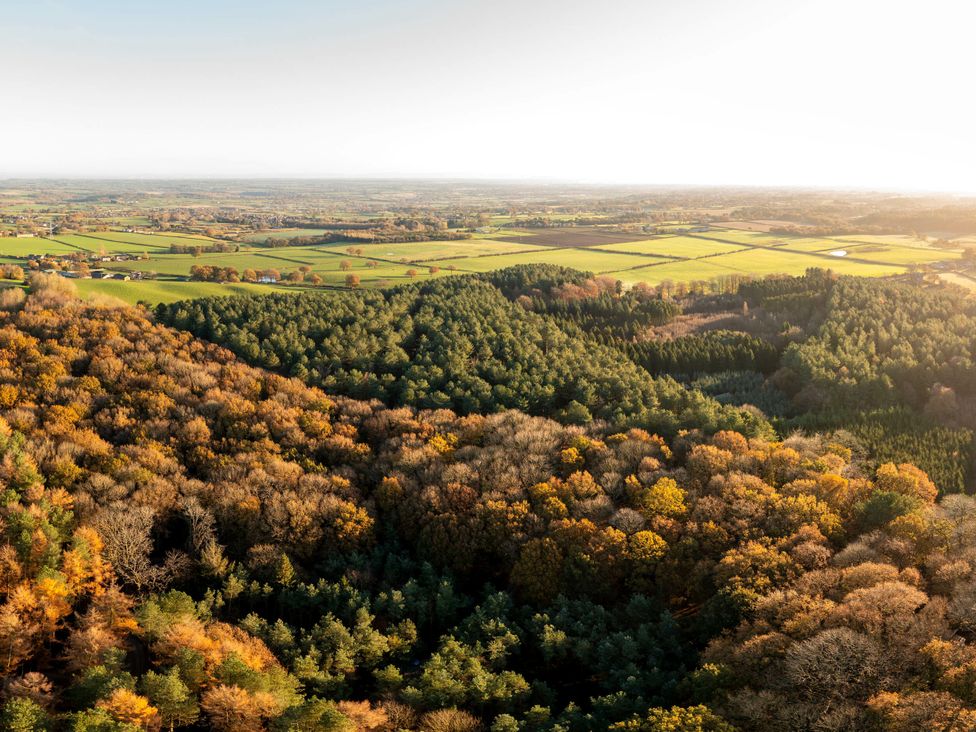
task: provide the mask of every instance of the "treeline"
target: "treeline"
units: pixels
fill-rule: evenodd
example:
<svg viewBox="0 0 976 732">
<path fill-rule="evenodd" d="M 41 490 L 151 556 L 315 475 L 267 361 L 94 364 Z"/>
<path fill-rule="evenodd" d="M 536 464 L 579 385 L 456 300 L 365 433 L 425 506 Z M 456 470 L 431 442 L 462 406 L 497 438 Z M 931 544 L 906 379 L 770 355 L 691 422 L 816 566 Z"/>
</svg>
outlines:
<svg viewBox="0 0 976 732">
<path fill-rule="evenodd" d="M 418 411 L 330 397 L 299 382 L 240 364 L 228 351 L 149 321 L 139 309 L 83 306 L 37 277 L 29 300 L 0 311 L 0 345 L 6 357 L 0 380 L 0 659 L 5 677 L 0 723 L 4 729 L 130 732 L 135 729 L 302 730 L 557 732 L 648 730 L 936 729 L 976 714 L 967 679 L 975 651 L 968 634 L 976 504 L 960 495 L 935 503 L 937 486 L 911 465 L 886 464 L 867 472 L 842 442 L 795 437 L 783 442 L 692 429 L 669 441 L 639 429 L 567 426 L 516 412 L 462 416 L 443 410 Z"/>
<path fill-rule="evenodd" d="M 533 311 L 551 316 L 562 322 L 569 321 L 587 334 L 630 340 L 645 332 L 648 328 L 669 322 L 682 311 L 680 306 L 674 302 L 655 297 L 644 297 L 636 293 L 603 292 L 594 296 L 582 296 L 569 299 L 557 296 L 539 297 L 533 298 L 525 304 Z"/>
<path fill-rule="evenodd" d="M 716 330 L 665 340 L 645 340 L 625 344 L 626 350 L 632 360 L 653 374 L 689 375 L 733 371 L 756 371 L 763 374 L 770 374 L 777 369 L 779 358 L 779 350 L 766 340 L 736 331 Z"/>
<path fill-rule="evenodd" d="M 738 293 L 750 306 L 763 308 L 807 330 L 812 330 L 826 307 L 827 297 L 832 287 L 835 278 L 831 271 L 811 267 L 804 276 L 790 277 L 777 276 L 741 283 L 738 288 Z"/>
<path fill-rule="evenodd" d="M 292 237 L 267 237 L 260 243 L 268 248 L 297 247 L 337 243 L 410 243 L 432 241 L 449 241 L 470 239 L 472 235 L 467 232 L 444 230 L 426 231 L 428 230 L 384 229 L 368 228 L 366 229 L 344 229 L 320 235 L 312 235 Z"/>
<path fill-rule="evenodd" d="M 240 244 L 231 242 L 209 242 L 205 244 L 201 243 L 174 243 L 170 244 L 169 250 L 171 254 L 190 254 L 198 256 L 204 253 L 219 253 L 238 252 L 240 249 Z"/>
<path fill-rule="evenodd" d="M 935 231 L 968 234 L 976 229 L 976 207 L 958 204 L 938 207 L 918 207 L 908 210 L 887 210 L 869 214 L 860 219 L 858 223 L 881 228 L 887 232 L 896 231 L 911 233 L 922 231 Z"/>
<path fill-rule="evenodd" d="M 281 282 L 295 284 L 307 283 L 313 285 L 319 285 L 324 281 L 318 274 L 311 272 L 311 267 L 306 265 L 287 273 L 283 273 L 277 269 L 273 268 L 258 270 L 247 268 L 240 272 L 235 267 L 229 266 L 225 267 L 213 265 L 191 265 L 189 273 L 189 278 L 194 281 L 229 283 L 245 282 L 250 283 L 260 282 L 265 283 L 277 283 Z"/>
</svg>

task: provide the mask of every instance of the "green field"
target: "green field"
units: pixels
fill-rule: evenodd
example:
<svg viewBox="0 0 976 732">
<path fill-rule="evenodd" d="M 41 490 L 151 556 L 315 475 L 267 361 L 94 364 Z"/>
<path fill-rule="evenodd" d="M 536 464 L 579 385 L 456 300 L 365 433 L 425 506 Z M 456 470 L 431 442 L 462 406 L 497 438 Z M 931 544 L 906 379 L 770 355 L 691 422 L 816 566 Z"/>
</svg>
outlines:
<svg viewBox="0 0 976 732">
<path fill-rule="evenodd" d="M 347 248 L 362 249 L 363 256 L 391 260 L 405 258 L 411 261 L 440 259 L 448 257 L 469 256 L 477 256 L 487 254 L 504 254 L 523 251 L 534 248 L 528 241 L 524 244 L 494 241 L 490 239 L 472 239 L 452 241 L 387 244 L 368 244 L 364 245 L 348 244 L 337 244 L 325 245 L 315 248 L 348 256 Z"/>
<path fill-rule="evenodd" d="M 732 272 L 762 276 L 772 274 L 801 274 L 809 268 L 829 268 L 840 274 L 867 276 L 879 276 L 904 272 L 902 267 L 853 262 L 840 257 L 833 258 L 816 257 L 801 253 L 784 252 L 765 250 L 753 250 L 707 260 Z"/>
<path fill-rule="evenodd" d="M 762 232 L 757 232 L 734 229 L 714 229 L 704 232 L 696 233 L 695 236 L 700 236 L 708 238 L 720 239 L 734 242 L 751 243 L 756 243 L 766 246 L 785 241 L 788 237 L 772 235 Z"/>
<path fill-rule="evenodd" d="M 78 252 L 77 248 L 55 241 L 39 237 L 23 238 L 4 237 L 0 239 L 0 256 L 9 257 L 26 257 L 32 254 L 43 254 L 66 255 Z"/>
<path fill-rule="evenodd" d="M 137 244 L 129 242 L 110 239 L 111 234 L 106 232 L 89 235 L 72 234 L 68 235 L 58 235 L 52 238 L 59 242 L 65 243 L 76 250 L 82 250 L 93 253 L 115 254 L 122 253 L 141 254 L 145 252 L 168 251 L 168 244 L 164 246 L 160 244 Z"/>
<path fill-rule="evenodd" d="M 918 248 L 930 248 L 928 242 L 912 236 L 894 235 L 848 235 L 833 237 L 832 238 L 846 243 L 853 242 L 860 242 L 873 244 L 894 245 Z"/>
<path fill-rule="evenodd" d="M 839 246 L 840 249 L 848 252 L 848 256 L 874 261 L 907 265 L 916 264 L 924 264 L 938 261 L 955 260 L 961 258 L 961 253 L 951 251 L 921 248 L 921 247 L 888 246 L 871 244 L 872 245 L 857 245 Z"/>
<path fill-rule="evenodd" d="M 704 281 L 710 280 L 735 273 L 731 270 L 713 263 L 719 258 L 712 258 L 701 260 L 690 260 L 669 262 L 665 261 L 661 264 L 654 264 L 642 268 L 613 272 L 612 276 L 628 284 L 633 284 L 641 282 L 653 285 L 657 285 L 665 281 L 681 282 Z"/>
<path fill-rule="evenodd" d="M 335 233 L 333 230 L 317 228 L 298 228 L 294 229 L 281 229 L 269 231 L 262 231 L 250 233 L 243 238 L 248 242 L 263 242 L 269 239 L 290 239 L 300 237 L 322 236 L 331 233 Z"/>
<path fill-rule="evenodd" d="M 168 234 L 164 233 L 154 234 L 131 233 L 112 231 L 108 232 L 94 232 L 89 235 L 92 236 L 135 245 L 164 248 L 168 249 L 172 244 L 192 246 L 197 244 L 206 245 L 215 241 L 204 236 L 181 234 Z"/>
<path fill-rule="evenodd" d="M 477 231 L 471 234 L 472 239 L 489 239 L 503 237 L 517 237 L 521 239 L 527 239 L 535 236 L 535 232 L 523 229 L 494 228 L 484 233 Z"/>
<path fill-rule="evenodd" d="M 810 252 L 827 252 L 840 249 L 849 249 L 852 245 L 839 242 L 826 238 L 820 238 L 814 237 L 808 238 L 804 237 L 800 238 L 784 238 L 780 237 L 768 243 L 764 243 L 760 241 L 754 241 L 753 244 L 761 244 L 765 246 L 771 244 L 779 243 L 782 248 L 793 251 Z"/>
<path fill-rule="evenodd" d="M 710 241 L 684 236 L 670 236 L 650 240 L 616 243 L 597 247 L 601 250 L 663 256 L 678 258 L 693 258 L 711 255 L 735 252 L 742 250 L 743 246 Z"/>
<path fill-rule="evenodd" d="M 520 264 L 540 263 L 559 265 L 596 273 L 618 270 L 649 263 L 651 258 L 642 256 L 604 252 L 583 248 L 573 248 L 559 249 L 545 248 L 537 252 L 450 260 L 442 263 L 456 266 L 458 270 L 474 272 L 485 272 Z"/>
<path fill-rule="evenodd" d="M 134 303 L 142 301 L 154 304 L 172 302 L 185 299 L 213 296 L 281 292 L 296 292 L 300 288 L 291 288 L 242 283 L 230 283 L 226 284 L 197 282 L 159 281 L 124 281 L 78 280 L 74 282 L 82 296 L 101 295 L 111 296 L 130 303 Z"/>
<path fill-rule="evenodd" d="M 228 294 L 247 291 L 266 292 L 275 288 L 263 285 L 182 282 L 194 265 L 235 268 L 240 274 L 247 270 L 277 270 L 282 277 L 303 267 L 322 278 L 323 284 L 344 286 L 348 273 L 357 274 L 363 287 L 376 287 L 461 273 L 485 272 L 520 264 L 553 264 L 616 277 L 626 282 L 705 281 L 733 274 L 760 276 L 775 274 L 800 274 L 810 267 L 830 268 L 841 274 L 876 276 L 905 272 L 912 265 L 959 259 L 960 252 L 929 247 L 915 238 L 896 236 L 792 237 L 737 230 L 714 230 L 692 235 L 664 236 L 590 246 L 535 246 L 529 243 L 536 234 L 528 231 L 524 242 L 501 242 L 482 234 L 473 239 L 390 244 L 342 244 L 269 248 L 245 245 L 238 253 L 170 254 L 169 245 L 211 240 L 166 234 L 139 234 L 113 231 L 59 236 L 54 240 L 39 238 L 0 238 L 0 263 L 25 264 L 27 254 L 71 255 L 84 251 L 110 254 L 124 252 L 149 255 L 147 260 L 105 263 L 111 270 L 155 272 L 161 279 L 128 282 L 79 280 L 82 292 L 104 292 L 131 301 L 163 302 L 205 294 Z M 847 257 L 824 256 L 837 249 L 849 252 Z M 492 232 L 496 236 L 511 236 L 518 231 Z M 361 255 L 347 252 L 348 247 L 363 251 Z M 342 269 L 343 260 L 349 262 L 349 269 Z"/>
</svg>

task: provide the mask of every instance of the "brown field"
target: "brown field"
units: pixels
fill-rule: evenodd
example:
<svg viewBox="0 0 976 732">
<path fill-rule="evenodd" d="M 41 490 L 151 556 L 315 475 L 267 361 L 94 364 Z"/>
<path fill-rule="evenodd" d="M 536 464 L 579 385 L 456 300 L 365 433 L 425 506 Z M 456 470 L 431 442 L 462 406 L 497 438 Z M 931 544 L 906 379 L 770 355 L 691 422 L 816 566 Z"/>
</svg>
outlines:
<svg viewBox="0 0 976 732">
<path fill-rule="evenodd" d="M 747 231 L 764 232 L 768 232 L 774 229 L 797 225 L 793 222 L 776 220 L 755 220 L 753 221 L 722 221 L 713 223 L 713 226 Z"/>
<path fill-rule="evenodd" d="M 531 238 L 514 235 L 494 237 L 495 241 L 531 244 L 537 246 L 561 248 L 570 247 L 593 247 L 624 242 L 645 241 L 653 237 L 641 232 L 628 233 L 603 230 L 592 227 L 533 229 Z"/>
<path fill-rule="evenodd" d="M 756 221 L 722 221 L 713 223 L 713 226 L 747 231 L 767 232 L 774 227 L 770 224 Z"/>
<path fill-rule="evenodd" d="M 972 290 L 976 290 L 976 275 L 969 275 L 961 273 L 951 272 L 947 273 L 940 273 L 939 276 L 943 281 L 963 287 Z"/>
</svg>

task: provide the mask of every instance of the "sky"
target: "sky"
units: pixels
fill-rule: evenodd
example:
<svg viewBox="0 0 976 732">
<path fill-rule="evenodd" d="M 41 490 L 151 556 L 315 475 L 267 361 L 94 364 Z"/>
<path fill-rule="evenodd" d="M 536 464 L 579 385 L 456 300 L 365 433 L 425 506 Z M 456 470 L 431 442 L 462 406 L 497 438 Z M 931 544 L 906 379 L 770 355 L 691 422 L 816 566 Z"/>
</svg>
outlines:
<svg viewBox="0 0 976 732">
<path fill-rule="evenodd" d="M 419 177 L 553 180 L 590 183 L 772 185 L 976 192 L 976 100 L 971 49 L 976 7 L 972 0 L 349 0 L 165 0 L 0 0 L 0 177 Z"/>
</svg>

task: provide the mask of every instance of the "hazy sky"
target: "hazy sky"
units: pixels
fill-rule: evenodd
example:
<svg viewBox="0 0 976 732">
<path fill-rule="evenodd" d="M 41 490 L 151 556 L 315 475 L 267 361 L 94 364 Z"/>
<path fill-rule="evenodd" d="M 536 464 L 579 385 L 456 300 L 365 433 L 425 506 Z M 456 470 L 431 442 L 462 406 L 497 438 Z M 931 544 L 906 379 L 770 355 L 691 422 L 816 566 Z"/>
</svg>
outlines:
<svg viewBox="0 0 976 732">
<path fill-rule="evenodd" d="M 970 0 L 324 0 L 156 0 L 0 0 L 0 176 L 414 176 L 558 179 L 595 182 L 838 185 L 976 192 L 976 96 L 973 92 L 975 3 Z"/>
</svg>

